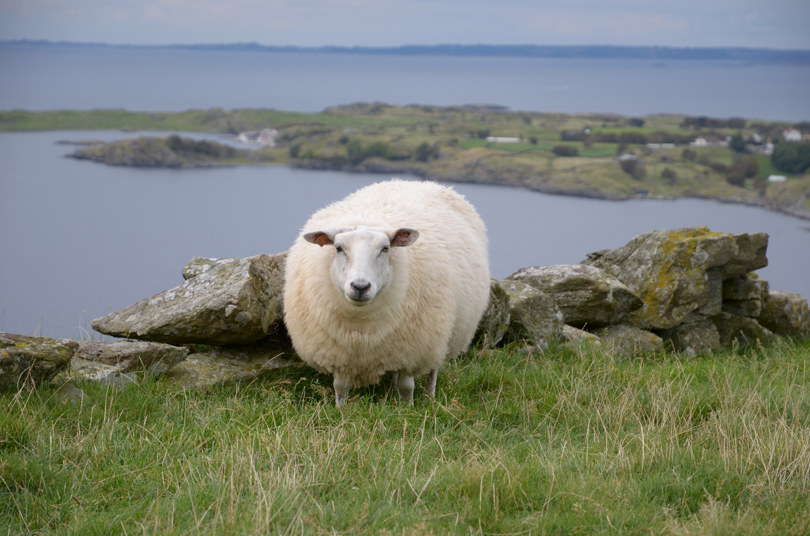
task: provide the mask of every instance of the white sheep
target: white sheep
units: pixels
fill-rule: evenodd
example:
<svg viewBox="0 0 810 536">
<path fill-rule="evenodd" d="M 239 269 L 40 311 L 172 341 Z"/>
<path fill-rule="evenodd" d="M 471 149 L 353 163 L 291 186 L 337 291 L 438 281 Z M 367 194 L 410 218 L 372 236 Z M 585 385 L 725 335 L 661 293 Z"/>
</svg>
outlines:
<svg viewBox="0 0 810 536">
<path fill-rule="evenodd" d="M 438 368 L 446 359 L 456 357 L 468 347 L 488 302 L 490 289 L 487 236 L 485 226 L 472 205 L 453 189 L 430 182 L 394 180 L 369 185 L 315 213 L 291 248 L 286 261 L 284 296 L 285 322 L 297 352 L 304 361 L 320 371 L 332 374 L 337 406 L 344 404 L 349 388 L 376 384 L 385 373 L 392 372 L 402 401 L 413 402 L 414 376 L 428 373 L 427 395 L 434 396 Z"/>
</svg>

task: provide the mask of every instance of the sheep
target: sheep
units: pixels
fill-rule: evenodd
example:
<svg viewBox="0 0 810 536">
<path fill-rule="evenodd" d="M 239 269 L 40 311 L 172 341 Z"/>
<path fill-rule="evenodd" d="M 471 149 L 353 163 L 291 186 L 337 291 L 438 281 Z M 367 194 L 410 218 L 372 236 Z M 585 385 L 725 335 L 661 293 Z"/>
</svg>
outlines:
<svg viewBox="0 0 810 536">
<path fill-rule="evenodd" d="M 409 404 L 413 402 L 414 376 L 428 374 L 426 395 L 434 397 L 438 370 L 445 360 L 454 358 L 467 349 L 489 301 L 490 281 L 486 227 L 473 206 L 453 189 L 434 183 L 394 179 L 369 185 L 313 214 L 287 254 L 283 298 L 285 323 L 298 356 L 313 368 L 332 375 L 337 407 L 345 404 L 350 388 L 377 384 L 384 374 L 391 372 L 402 402 Z"/>
</svg>

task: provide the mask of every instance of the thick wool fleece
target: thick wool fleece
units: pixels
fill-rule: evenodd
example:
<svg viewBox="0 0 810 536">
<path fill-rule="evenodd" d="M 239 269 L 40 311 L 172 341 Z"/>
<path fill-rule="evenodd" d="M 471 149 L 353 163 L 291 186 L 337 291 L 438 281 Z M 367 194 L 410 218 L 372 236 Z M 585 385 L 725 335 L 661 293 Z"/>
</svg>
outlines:
<svg viewBox="0 0 810 536">
<path fill-rule="evenodd" d="M 393 180 L 370 185 L 315 213 L 306 224 L 287 256 L 284 295 L 285 321 L 297 353 L 311 366 L 340 378 L 351 387 L 375 384 L 386 372 L 397 372 L 410 376 L 420 375 L 439 368 L 446 359 L 455 357 L 468 347 L 488 302 L 490 285 L 487 236 L 484 224 L 471 204 L 453 189 L 429 182 Z M 336 252 L 334 246 L 320 247 L 302 238 L 307 231 L 359 226 L 393 230 L 403 227 L 419 230 L 419 238 L 411 246 L 391 248 L 389 261 L 393 272 L 392 283 L 366 306 L 358 307 L 349 302 L 331 281 L 329 269 Z"/>
</svg>

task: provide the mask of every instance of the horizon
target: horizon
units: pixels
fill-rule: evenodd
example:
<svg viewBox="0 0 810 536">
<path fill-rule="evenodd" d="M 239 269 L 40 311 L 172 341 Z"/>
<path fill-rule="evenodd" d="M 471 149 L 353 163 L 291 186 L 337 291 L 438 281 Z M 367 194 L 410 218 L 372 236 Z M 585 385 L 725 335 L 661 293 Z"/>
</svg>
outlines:
<svg viewBox="0 0 810 536">
<path fill-rule="evenodd" d="M 394 45 L 344 45 L 328 44 L 311 46 L 290 44 L 271 44 L 254 41 L 208 42 L 178 42 L 144 43 L 42 39 L 35 38 L 21 38 L 17 39 L 0 39 L 0 44 L 32 44 L 78 46 L 92 46 L 150 48 L 230 47 L 305 50 L 316 50 L 331 49 L 343 51 L 419 49 L 436 49 L 445 47 L 506 49 L 510 48 L 561 49 L 607 49 L 630 50 L 635 49 L 689 51 L 756 51 L 789 52 L 810 52 L 810 45 L 806 48 L 784 48 L 761 46 L 683 46 L 644 44 L 626 45 L 604 43 L 600 44 L 517 43 L 488 43 L 484 42 L 468 43 L 454 43 L 450 42 L 430 44 L 413 42 Z"/>
<path fill-rule="evenodd" d="M 92 0 L 74 0 L 69 3 L 50 0 L 15 0 L 0 3 L 0 41 L 23 39 L 89 43 L 126 43 L 134 46 L 187 45 L 197 43 L 261 43 L 265 46 L 326 47 L 399 47 L 412 42 L 429 47 L 447 43 L 506 45 L 529 42 L 538 46 L 642 46 L 686 48 L 750 48 L 784 50 L 810 50 L 810 11 L 805 0 L 774 0 L 765 5 L 759 0 L 683 0 L 677 3 L 642 0 L 510 0 L 494 5 L 490 0 L 403 0 L 236 0 L 226 3 L 218 0 L 111 0 L 102 3 Z"/>
</svg>

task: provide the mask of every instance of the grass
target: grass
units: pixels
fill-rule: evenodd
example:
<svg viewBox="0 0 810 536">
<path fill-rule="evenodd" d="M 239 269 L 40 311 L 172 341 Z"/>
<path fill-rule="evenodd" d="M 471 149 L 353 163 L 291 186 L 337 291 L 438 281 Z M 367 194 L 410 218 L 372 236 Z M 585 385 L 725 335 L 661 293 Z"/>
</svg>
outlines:
<svg viewBox="0 0 810 536">
<path fill-rule="evenodd" d="M 0 414 L 0 528 L 11 534 L 614 534 L 807 534 L 810 522 L 810 374 L 807 363 L 810 341 L 780 343 L 774 346 L 738 348 L 688 359 L 668 354 L 610 358 L 597 350 L 554 348 L 542 356 L 529 356 L 515 349 L 491 352 L 472 351 L 443 368 L 435 402 L 420 400 L 412 407 L 401 407 L 387 386 L 355 391 L 345 411 L 334 408 L 329 379 L 304 369 L 288 369 L 247 385 L 228 385 L 206 391 L 178 391 L 167 382 L 150 380 L 114 390 L 89 383 L 80 385 L 88 396 L 83 404 L 62 402 L 51 387 L 0 396 L 5 411 Z"/>
</svg>

